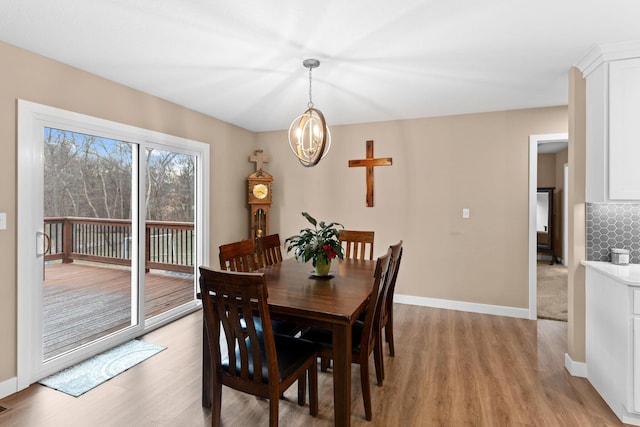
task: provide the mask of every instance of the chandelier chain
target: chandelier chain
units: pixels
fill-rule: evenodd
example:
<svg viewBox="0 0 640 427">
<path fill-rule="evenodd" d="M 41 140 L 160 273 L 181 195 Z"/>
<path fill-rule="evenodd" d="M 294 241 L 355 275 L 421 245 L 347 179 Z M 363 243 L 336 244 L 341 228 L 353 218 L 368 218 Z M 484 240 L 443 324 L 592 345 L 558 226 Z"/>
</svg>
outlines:
<svg viewBox="0 0 640 427">
<path fill-rule="evenodd" d="M 313 108 L 314 105 L 312 99 L 312 67 L 309 67 L 309 101 L 307 105 L 308 108 Z"/>
</svg>

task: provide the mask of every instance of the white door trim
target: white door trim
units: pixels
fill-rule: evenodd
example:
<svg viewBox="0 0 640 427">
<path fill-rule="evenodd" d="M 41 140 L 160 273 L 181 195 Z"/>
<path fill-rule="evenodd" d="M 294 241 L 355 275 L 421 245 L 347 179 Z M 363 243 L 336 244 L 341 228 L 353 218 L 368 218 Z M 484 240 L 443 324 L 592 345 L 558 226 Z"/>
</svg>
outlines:
<svg viewBox="0 0 640 427">
<path fill-rule="evenodd" d="M 529 275 L 529 319 L 533 320 L 537 319 L 537 245 L 536 222 L 536 206 L 537 184 L 538 148 L 538 143 L 548 143 L 568 140 L 568 133 L 559 133 L 557 134 L 550 134 L 530 135 L 529 140 Z"/>
<path fill-rule="evenodd" d="M 19 195 L 34 194 L 42 194 L 42 188 L 37 192 L 41 180 L 33 176 L 31 171 L 37 170 L 37 164 L 42 161 L 42 152 L 37 150 L 36 144 L 25 144 L 20 141 L 34 141 L 38 139 L 35 119 L 32 115 L 28 104 L 18 100 L 18 178 L 17 261 L 17 384 L 18 391 L 25 388 L 31 384 L 31 374 L 36 361 L 42 358 L 42 349 L 38 350 L 37 346 L 33 343 L 34 337 L 42 336 L 42 324 L 32 324 L 31 320 L 35 316 L 34 312 L 38 310 L 42 311 L 41 302 L 41 288 L 39 295 L 36 287 L 29 285 L 38 280 L 36 275 L 42 275 L 42 271 L 35 271 L 32 267 L 33 260 L 36 256 L 36 243 L 32 230 L 44 231 L 44 224 L 38 224 L 37 218 L 37 212 L 42 212 L 42 200 L 34 206 L 34 201 Z M 20 120 L 28 117 L 28 120 Z"/>
</svg>

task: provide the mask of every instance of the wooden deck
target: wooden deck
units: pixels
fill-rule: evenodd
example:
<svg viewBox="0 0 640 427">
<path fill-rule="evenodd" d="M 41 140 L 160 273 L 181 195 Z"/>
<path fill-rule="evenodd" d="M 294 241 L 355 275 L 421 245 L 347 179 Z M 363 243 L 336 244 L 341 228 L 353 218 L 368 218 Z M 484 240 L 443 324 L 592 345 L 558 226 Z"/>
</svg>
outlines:
<svg viewBox="0 0 640 427">
<path fill-rule="evenodd" d="M 43 287 L 43 351 L 45 360 L 100 337 L 131 325 L 131 274 L 128 269 L 105 265 L 90 265 L 78 262 L 68 264 L 56 263 L 48 265 L 45 270 L 45 279 Z M 149 318 L 193 300 L 194 296 L 193 278 L 185 274 L 153 271 L 145 274 L 145 319 Z"/>
</svg>

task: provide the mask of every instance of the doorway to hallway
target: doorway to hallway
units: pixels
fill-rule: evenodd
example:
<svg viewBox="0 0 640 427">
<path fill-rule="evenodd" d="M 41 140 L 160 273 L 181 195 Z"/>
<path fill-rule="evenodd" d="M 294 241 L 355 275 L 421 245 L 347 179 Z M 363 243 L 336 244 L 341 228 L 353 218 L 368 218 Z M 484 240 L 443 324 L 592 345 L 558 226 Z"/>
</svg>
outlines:
<svg viewBox="0 0 640 427">
<path fill-rule="evenodd" d="M 538 298 L 538 261 L 545 258 L 538 254 L 538 239 L 537 226 L 538 220 L 537 197 L 538 187 L 553 187 L 561 190 L 554 193 L 554 205 L 559 209 L 552 215 L 555 226 L 555 238 L 560 244 L 553 248 L 550 259 L 546 259 L 547 263 L 554 261 L 566 262 L 564 255 L 567 246 L 566 231 L 566 223 L 563 218 L 566 218 L 567 192 L 563 190 L 568 188 L 568 175 L 565 171 L 566 161 L 557 161 L 554 154 L 561 150 L 566 150 L 568 139 L 568 134 L 558 134 L 531 135 L 529 139 L 529 287 L 529 319 L 537 319 L 540 312 L 544 315 L 545 311 L 538 308 L 538 303 L 542 304 L 550 298 Z M 548 177 L 545 171 L 551 170 Z M 548 289 L 542 290 L 546 295 Z M 540 155 L 548 157 L 540 159 Z M 553 159 L 549 163 L 549 157 Z M 565 299 L 562 303 L 567 304 Z"/>
</svg>

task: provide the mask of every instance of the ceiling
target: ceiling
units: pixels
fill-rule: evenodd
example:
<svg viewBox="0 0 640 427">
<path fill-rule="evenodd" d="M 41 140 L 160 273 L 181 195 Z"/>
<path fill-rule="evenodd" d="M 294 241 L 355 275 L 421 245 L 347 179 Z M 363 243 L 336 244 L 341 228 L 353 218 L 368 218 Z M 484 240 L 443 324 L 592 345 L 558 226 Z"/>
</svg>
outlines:
<svg viewBox="0 0 640 427">
<path fill-rule="evenodd" d="M 634 0 L 373 0 L 330 0 L 311 2 L 296 0 L 91 0 L 3 0 L 0 6 L 0 40 L 15 45 L 253 131 L 286 130 L 292 119 L 306 109 L 309 98 L 308 70 L 301 65 L 305 58 L 318 58 L 322 65 L 313 71 L 312 99 L 331 125 L 561 105 L 568 104 L 568 72 L 595 44 L 640 40 L 640 1 Z"/>
<path fill-rule="evenodd" d="M 551 141 L 553 142 L 548 142 L 540 143 L 539 141 L 537 150 L 538 154 L 550 154 L 557 153 L 566 149 L 568 149 L 568 141 Z"/>
</svg>

